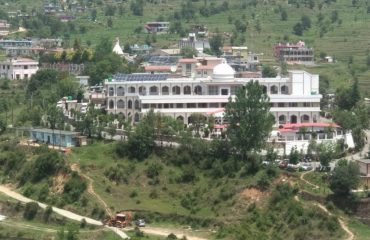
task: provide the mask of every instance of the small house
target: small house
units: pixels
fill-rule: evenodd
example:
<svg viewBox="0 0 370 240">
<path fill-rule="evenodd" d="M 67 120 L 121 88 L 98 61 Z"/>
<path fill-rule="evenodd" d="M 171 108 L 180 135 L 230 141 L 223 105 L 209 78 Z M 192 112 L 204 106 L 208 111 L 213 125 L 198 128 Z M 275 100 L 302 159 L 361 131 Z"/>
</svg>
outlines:
<svg viewBox="0 0 370 240">
<path fill-rule="evenodd" d="M 361 177 L 361 184 L 369 187 L 370 181 L 370 159 L 361 159 L 356 161 L 359 167 L 359 169 Z"/>
<path fill-rule="evenodd" d="M 80 135 L 80 133 L 76 132 L 59 130 L 55 130 L 43 128 L 41 129 L 31 129 L 31 139 L 34 141 L 47 144 L 64 147 L 70 147 L 81 146 L 86 145 L 86 137 Z"/>
</svg>

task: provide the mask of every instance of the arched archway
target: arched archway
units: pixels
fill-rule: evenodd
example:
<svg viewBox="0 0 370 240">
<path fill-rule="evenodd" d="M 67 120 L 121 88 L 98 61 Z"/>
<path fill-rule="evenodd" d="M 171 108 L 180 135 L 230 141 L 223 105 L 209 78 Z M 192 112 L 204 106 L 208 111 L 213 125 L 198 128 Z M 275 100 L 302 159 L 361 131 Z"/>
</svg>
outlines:
<svg viewBox="0 0 370 240">
<path fill-rule="evenodd" d="M 279 124 L 285 124 L 286 122 L 286 116 L 284 115 L 280 115 L 279 118 Z"/>
<path fill-rule="evenodd" d="M 278 87 L 275 85 L 274 85 L 270 87 L 270 94 L 278 94 Z"/>
<path fill-rule="evenodd" d="M 281 86 L 281 94 L 285 94 L 285 95 L 289 94 L 289 87 L 285 85 Z"/>
<path fill-rule="evenodd" d="M 125 91 L 124 87 L 121 86 L 117 88 L 117 96 L 124 96 L 125 95 Z"/>
<path fill-rule="evenodd" d="M 198 95 L 202 95 L 202 87 L 198 85 L 194 87 L 194 94 Z"/>
<path fill-rule="evenodd" d="M 127 102 L 128 107 L 126 108 L 131 109 L 132 109 L 132 100 L 128 100 L 128 104 Z"/>
<path fill-rule="evenodd" d="M 183 90 L 185 96 L 186 95 L 190 95 L 191 93 L 191 87 L 189 86 L 185 86 Z"/>
<path fill-rule="evenodd" d="M 143 95 L 142 96 L 146 95 L 146 87 L 144 86 L 140 86 L 139 89 L 139 95 Z"/>
<path fill-rule="evenodd" d="M 162 89 L 162 95 L 169 95 L 169 87 L 167 86 L 163 86 Z"/>
<path fill-rule="evenodd" d="M 114 88 L 112 87 L 110 87 L 108 91 L 108 95 L 110 96 L 114 96 Z"/>
<path fill-rule="evenodd" d="M 117 101 L 117 108 L 120 109 L 125 108 L 125 102 L 121 99 Z"/>
<path fill-rule="evenodd" d="M 264 85 L 262 85 L 262 90 L 264 94 L 267 94 L 267 87 Z"/>
<path fill-rule="evenodd" d="M 179 86 L 173 86 L 172 89 L 172 95 L 180 95 L 181 94 L 181 90 Z"/>
<path fill-rule="evenodd" d="M 134 121 L 137 122 L 139 122 L 140 118 L 139 113 L 135 113 L 134 117 Z"/>
<path fill-rule="evenodd" d="M 297 123 L 297 116 L 295 115 L 291 115 L 290 118 L 290 123 L 295 124 L 293 123 Z"/>
<path fill-rule="evenodd" d="M 132 86 L 128 88 L 128 92 L 131 93 L 135 93 L 136 91 L 135 87 Z"/>
<path fill-rule="evenodd" d="M 301 116 L 301 121 L 302 123 L 306 123 L 310 121 L 310 117 L 306 114 L 305 114 Z"/>
<path fill-rule="evenodd" d="M 109 102 L 109 109 L 114 109 L 114 102 L 115 101 L 111 100 Z"/>
<path fill-rule="evenodd" d="M 139 110 L 140 108 L 140 104 L 138 100 L 135 100 L 134 105 L 135 110 Z"/>
<path fill-rule="evenodd" d="M 180 116 L 177 117 L 176 120 L 182 123 L 184 123 L 184 117 L 180 115 Z"/>
<path fill-rule="evenodd" d="M 149 95 L 158 95 L 159 94 L 158 87 L 156 86 L 151 86 L 149 89 Z"/>
</svg>

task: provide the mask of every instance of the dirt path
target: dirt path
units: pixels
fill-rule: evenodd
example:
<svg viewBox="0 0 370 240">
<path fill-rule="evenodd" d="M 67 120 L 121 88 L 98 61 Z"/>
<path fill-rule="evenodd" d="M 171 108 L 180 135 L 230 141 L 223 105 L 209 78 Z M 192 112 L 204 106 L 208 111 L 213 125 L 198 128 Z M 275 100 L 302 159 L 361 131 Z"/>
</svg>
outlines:
<svg viewBox="0 0 370 240">
<path fill-rule="evenodd" d="M 177 238 L 180 239 L 184 237 L 189 240 L 208 240 L 205 238 L 190 236 L 193 235 L 185 230 L 184 231 L 166 228 L 152 227 L 143 227 L 145 228 L 140 228 L 141 231 L 147 234 L 154 235 L 162 236 L 166 237 L 170 234 L 172 233 L 172 234 L 176 235 Z"/>
<path fill-rule="evenodd" d="M 304 173 L 300 175 L 300 179 L 306 183 L 307 184 L 314 187 L 316 189 L 317 189 L 320 187 L 310 182 L 305 179 L 304 178 L 305 175 L 309 173 L 315 171 L 313 170 L 309 170 L 311 171 L 304 172 Z"/>
<path fill-rule="evenodd" d="M 79 215 L 69 211 L 62 209 L 54 207 L 52 207 L 53 211 L 54 212 L 69 219 L 81 222 L 84 218 L 88 224 L 90 224 L 98 226 L 103 226 L 102 222 L 94 219 Z M 2 185 L 0 185 L 0 192 L 1 192 L 10 197 L 24 203 L 32 202 L 36 202 L 41 208 L 45 209 L 47 206 L 46 204 L 35 201 L 24 196 L 16 192 L 12 191 L 9 187 Z M 113 231 L 122 238 L 124 239 L 128 239 L 129 238 L 124 232 L 119 229 L 111 227 L 105 226 L 104 227 L 109 229 Z"/>
<path fill-rule="evenodd" d="M 97 199 L 101 205 L 102 205 L 109 216 L 113 216 L 113 214 L 112 212 L 105 201 L 95 192 L 93 186 L 94 180 L 85 174 L 81 172 L 79 167 L 77 164 L 73 164 L 70 166 L 72 170 L 78 172 L 78 174 L 85 178 L 88 182 L 87 192 Z"/>
<path fill-rule="evenodd" d="M 341 227 L 347 234 L 349 236 L 345 239 L 348 240 L 355 240 L 353 232 L 349 229 L 347 225 L 342 218 L 339 217 L 338 220 Z M 304 176 L 308 173 L 314 171 L 312 170 L 301 174 L 300 179 L 304 181 L 306 183 L 316 188 L 317 189 L 320 187 L 304 179 Z M 325 207 L 325 206 L 320 203 L 317 203 L 317 202 L 313 204 L 317 206 L 330 216 L 333 214 Z M 297 195 L 293 198 L 297 201 L 300 201 L 299 197 Z"/>
</svg>

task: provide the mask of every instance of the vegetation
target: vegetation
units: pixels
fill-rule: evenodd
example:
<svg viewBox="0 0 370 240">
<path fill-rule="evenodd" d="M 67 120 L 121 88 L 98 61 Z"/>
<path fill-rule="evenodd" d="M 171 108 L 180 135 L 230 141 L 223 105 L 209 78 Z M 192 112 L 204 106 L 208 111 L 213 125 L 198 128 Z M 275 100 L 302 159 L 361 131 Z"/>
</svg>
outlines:
<svg viewBox="0 0 370 240">
<path fill-rule="evenodd" d="M 351 190 L 356 189 L 359 185 L 360 181 L 360 177 L 358 165 L 356 163 L 343 160 L 343 161 L 338 162 L 338 164 L 335 168 L 332 175 L 329 180 L 330 187 L 331 189 L 334 193 L 335 194 L 339 196 L 344 196 L 349 195 Z"/>
</svg>

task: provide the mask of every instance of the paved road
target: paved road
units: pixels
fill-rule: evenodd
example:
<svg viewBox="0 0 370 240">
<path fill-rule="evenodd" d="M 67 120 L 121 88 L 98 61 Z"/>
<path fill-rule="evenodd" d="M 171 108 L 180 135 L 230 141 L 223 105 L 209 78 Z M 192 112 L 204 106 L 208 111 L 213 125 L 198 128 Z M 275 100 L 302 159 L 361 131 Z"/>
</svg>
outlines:
<svg viewBox="0 0 370 240">
<path fill-rule="evenodd" d="M 54 207 L 52 207 L 53 211 L 54 212 L 69 219 L 74 220 L 79 222 L 83 219 L 85 219 L 88 224 L 99 226 L 103 226 L 102 222 L 94 219 L 79 215 L 69 211 L 62 209 Z M 47 206 L 46 204 L 35 201 L 24 196 L 16 192 L 12 191 L 9 187 L 2 185 L 0 185 L 0 192 L 4 193 L 4 194 L 21 202 L 25 203 L 32 202 L 36 202 L 41 208 L 45 209 Z M 124 232 L 119 229 L 111 227 L 105 226 L 107 228 L 113 231 L 122 238 L 125 239 L 129 239 L 129 238 Z"/>
</svg>

